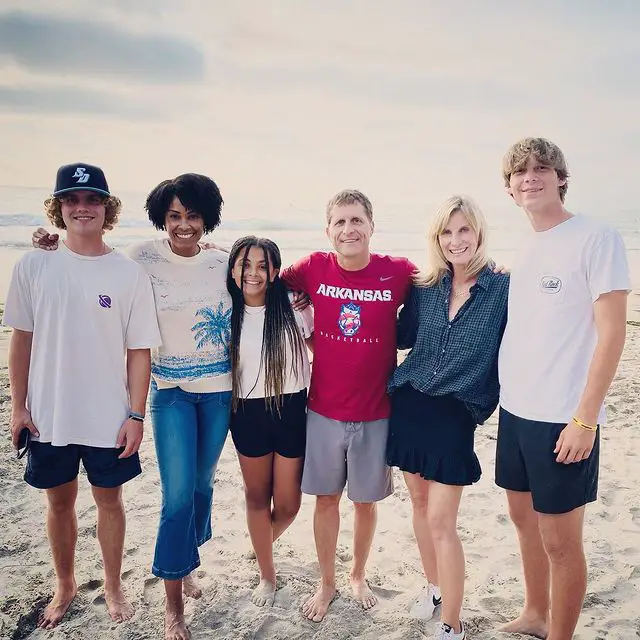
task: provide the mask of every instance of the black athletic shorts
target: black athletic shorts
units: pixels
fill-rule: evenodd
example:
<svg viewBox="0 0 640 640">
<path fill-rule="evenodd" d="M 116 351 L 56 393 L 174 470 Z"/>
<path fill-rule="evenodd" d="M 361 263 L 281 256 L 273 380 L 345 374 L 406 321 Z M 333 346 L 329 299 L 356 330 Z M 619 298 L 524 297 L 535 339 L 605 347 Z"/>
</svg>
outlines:
<svg viewBox="0 0 640 640">
<path fill-rule="evenodd" d="M 504 489 L 523 492 L 531 492 L 534 511 L 546 514 L 559 514 L 566 513 L 597 499 L 599 459 L 599 428 L 590 457 L 580 462 L 565 464 L 556 462 L 557 455 L 554 451 L 559 435 L 567 424 L 533 421 L 515 416 L 500 407 L 495 473 L 496 484 Z"/>
<path fill-rule="evenodd" d="M 24 479 L 31 486 L 42 489 L 51 489 L 74 480 L 78 475 L 81 460 L 91 486 L 103 488 L 114 488 L 122 485 L 142 472 L 138 453 L 123 459 L 117 458 L 125 448 L 106 448 L 72 444 L 64 446 L 54 446 L 50 443 L 30 442 Z"/>
<path fill-rule="evenodd" d="M 264 398 L 259 398 L 240 400 L 236 412 L 231 414 L 230 429 L 236 449 L 242 455 L 249 457 L 260 457 L 274 452 L 286 458 L 298 458 L 304 456 L 306 443 L 306 411 L 307 391 L 305 389 L 296 393 L 283 395 L 279 413 L 275 406 L 268 408 Z"/>
</svg>

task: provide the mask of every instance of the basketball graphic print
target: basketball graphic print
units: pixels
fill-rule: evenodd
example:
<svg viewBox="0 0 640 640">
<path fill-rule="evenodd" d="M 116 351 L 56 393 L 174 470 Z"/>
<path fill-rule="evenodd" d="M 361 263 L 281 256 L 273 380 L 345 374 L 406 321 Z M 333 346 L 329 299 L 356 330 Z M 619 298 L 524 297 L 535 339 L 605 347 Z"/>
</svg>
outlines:
<svg viewBox="0 0 640 640">
<path fill-rule="evenodd" d="M 98 297 L 98 301 L 100 306 L 104 308 L 111 308 L 112 302 L 110 296 L 104 294 L 100 294 Z"/>
<path fill-rule="evenodd" d="M 361 310 L 361 306 L 353 303 L 349 303 L 341 306 L 340 317 L 339 315 L 338 324 L 340 329 L 345 336 L 354 336 L 359 330 L 361 326 L 361 318 L 360 314 Z"/>
</svg>

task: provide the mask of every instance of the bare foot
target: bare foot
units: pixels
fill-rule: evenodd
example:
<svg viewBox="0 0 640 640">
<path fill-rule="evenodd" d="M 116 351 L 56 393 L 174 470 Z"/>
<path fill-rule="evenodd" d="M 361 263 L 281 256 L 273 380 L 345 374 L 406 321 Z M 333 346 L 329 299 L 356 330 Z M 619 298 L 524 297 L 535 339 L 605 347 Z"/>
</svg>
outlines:
<svg viewBox="0 0 640 640">
<path fill-rule="evenodd" d="M 251 597 L 252 603 L 260 607 L 267 605 L 272 607 L 275 597 L 276 586 L 271 582 L 262 578 L 259 584 L 253 591 Z"/>
<path fill-rule="evenodd" d="M 183 613 L 165 611 L 165 623 L 164 634 L 165 640 L 188 640 L 191 638 L 191 634 L 186 624 Z"/>
<path fill-rule="evenodd" d="M 518 618 L 500 627 L 499 631 L 503 632 L 516 633 L 533 636 L 542 640 L 546 639 L 548 632 L 548 621 L 539 617 L 529 615 L 523 612 Z"/>
<path fill-rule="evenodd" d="M 184 595 L 191 598 L 195 599 L 199 599 L 202 595 L 202 590 L 192 573 L 182 579 L 182 587 Z"/>
<path fill-rule="evenodd" d="M 120 623 L 130 619 L 135 614 L 135 609 L 125 596 L 121 586 L 113 589 L 107 589 L 105 585 L 105 601 L 111 619 L 118 623 Z"/>
<path fill-rule="evenodd" d="M 326 615 L 329 607 L 336 594 L 336 588 L 321 584 L 317 589 L 313 596 L 307 599 L 302 606 L 302 611 L 306 618 L 315 622 L 321 622 Z"/>
<path fill-rule="evenodd" d="M 56 590 L 52 599 L 46 607 L 40 617 L 38 622 L 38 626 L 45 629 L 53 629 L 58 625 L 67 612 L 77 593 L 77 587 L 74 580 L 72 584 L 66 585 L 58 584 Z"/>
<path fill-rule="evenodd" d="M 364 578 L 358 579 L 350 576 L 350 581 L 354 598 L 357 601 L 362 605 L 363 609 L 367 610 L 373 607 L 377 603 L 377 599 L 371 590 Z"/>
</svg>

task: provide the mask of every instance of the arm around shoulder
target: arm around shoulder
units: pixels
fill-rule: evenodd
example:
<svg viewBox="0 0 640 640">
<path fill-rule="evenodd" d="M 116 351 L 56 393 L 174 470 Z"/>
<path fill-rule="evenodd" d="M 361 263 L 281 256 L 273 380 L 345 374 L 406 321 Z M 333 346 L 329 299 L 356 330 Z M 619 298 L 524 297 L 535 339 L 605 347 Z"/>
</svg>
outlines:
<svg viewBox="0 0 640 640">
<path fill-rule="evenodd" d="M 412 286 L 407 297 L 407 299 L 400 311 L 397 323 L 397 348 L 402 350 L 409 349 L 413 347 L 417 338 L 418 322 L 417 300 L 416 299 L 418 287 Z"/>
<path fill-rule="evenodd" d="M 314 268 L 313 263 L 315 254 L 311 254 L 300 259 L 292 265 L 282 270 L 280 274 L 281 279 L 290 290 L 299 291 L 310 293 L 308 289 L 308 273 Z"/>
</svg>

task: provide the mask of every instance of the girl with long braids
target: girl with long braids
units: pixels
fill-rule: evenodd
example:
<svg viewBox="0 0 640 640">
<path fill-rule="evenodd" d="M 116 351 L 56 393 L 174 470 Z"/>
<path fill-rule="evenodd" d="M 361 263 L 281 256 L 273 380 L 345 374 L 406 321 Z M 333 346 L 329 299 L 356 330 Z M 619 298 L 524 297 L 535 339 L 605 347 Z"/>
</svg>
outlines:
<svg viewBox="0 0 640 640">
<path fill-rule="evenodd" d="M 312 338 L 313 320 L 311 306 L 300 312 L 293 310 L 288 291 L 279 277 L 281 258 L 277 245 L 268 239 L 247 236 L 236 241 L 230 251 L 227 284 L 233 302 L 231 320 L 232 410 L 230 428 L 244 479 L 247 524 L 260 571 L 260 582 L 252 594 L 252 602 L 258 606 L 273 605 L 276 588 L 276 574 L 273 559 L 273 543 L 292 523 L 299 510 L 301 501 L 301 479 L 306 440 L 306 401 L 309 378 L 309 361 L 305 342 Z"/>
</svg>

